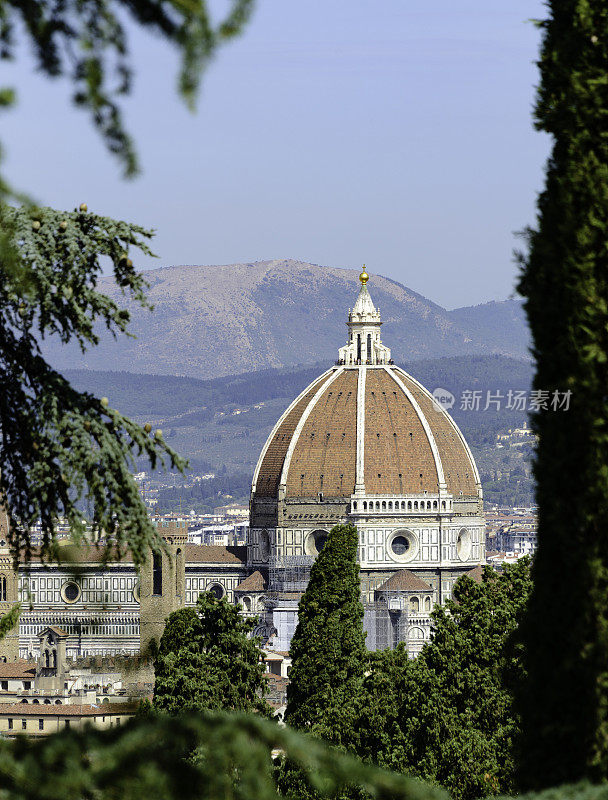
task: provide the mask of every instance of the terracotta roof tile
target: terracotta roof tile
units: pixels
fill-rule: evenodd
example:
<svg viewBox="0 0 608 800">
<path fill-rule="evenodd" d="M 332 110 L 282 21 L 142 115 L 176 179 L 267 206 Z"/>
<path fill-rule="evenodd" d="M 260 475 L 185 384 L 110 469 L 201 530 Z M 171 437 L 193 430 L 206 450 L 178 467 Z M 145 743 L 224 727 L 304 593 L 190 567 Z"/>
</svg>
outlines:
<svg viewBox="0 0 608 800">
<path fill-rule="evenodd" d="M 274 498 L 277 492 L 283 465 L 288 448 L 296 428 L 306 408 L 323 381 L 329 377 L 324 374 L 315 381 L 308 387 L 282 422 L 280 426 L 272 435 L 272 439 L 263 457 L 259 470 L 256 487 L 256 495 Z"/>
<path fill-rule="evenodd" d="M 237 546 L 227 547 L 212 545 L 185 544 L 186 562 L 221 563 L 246 563 L 246 548 Z M 106 552 L 105 548 L 91 545 L 80 547 L 66 546 L 60 549 L 64 556 L 62 563 L 76 563 L 81 564 L 88 563 L 99 564 L 103 562 Z M 38 548 L 32 550 L 32 562 L 40 561 L 40 552 Z M 121 563 L 132 563 L 131 555 L 127 553 Z M 117 560 L 111 558 L 110 562 Z"/>
<path fill-rule="evenodd" d="M 17 679 L 33 679 L 35 676 L 35 665 L 30 661 L 23 659 L 19 659 L 14 662 L 0 663 L 0 679 L 14 678 Z"/>
<path fill-rule="evenodd" d="M 407 569 L 398 571 L 394 574 L 386 581 L 377 588 L 377 590 L 430 592 L 432 591 L 432 587 L 426 582 Z"/>
<path fill-rule="evenodd" d="M 390 374 L 384 370 L 368 370 L 366 381 L 365 426 L 365 487 L 367 492 L 374 494 L 394 494 L 431 492 L 435 495 L 438 491 L 438 473 L 430 443 L 422 423 L 412 404 Z"/>
<path fill-rule="evenodd" d="M 324 390 L 311 410 L 295 445 L 286 481 L 286 495 L 294 497 L 317 497 L 321 492 L 327 497 L 350 497 L 354 490 L 355 483 L 356 451 L 357 393 L 358 370 L 346 370 L 337 376 Z"/>
<path fill-rule="evenodd" d="M 58 548 L 59 557 L 61 562 L 66 564 L 73 563 L 100 563 L 104 561 L 126 563 L 132 562 L 132 555 L 128 552 L 124 552 L 119 559 L 114 548 L 108 548 L 104 545 L 97 546 L 92 544 L 79 546 L 71 544 L 67 544 Z M 35 546 L 31 551 L 30 562 L 40 562 L 42 558 L 41 548 Z M 24 555 L 20 559 L 21 563 L 25 562 Z M 48 554 L 46 558 L 48 561 Z"/>
<path fill-rule="evenodd" d="M 461 439 L 455 423 L 447 413 L 436 409 L 431 395 L 417 384 L 412 377 L 402 370 L 397 370 L 399 376 L 416 400 L 432 431 L 440 456 L 448 491 L 458 497 L 461 491 L 463 496 L 478 497 L 475 479 L 475 470 L 470 457 Z"/>
<path fill-rule="evenodd" d="M 48 626 L 40 631 L 37 635 L 38 639 L 45 635 L 46 631 L 49 630 L 53 632 L 57 637 L 62 638 L 66 638 L 70 635 L 66 631 L 56 626 Z"/>
<path fill-rule="evenodd" d="M 238 584 L 235 591 L 242 592 L 246 591 L 250 592 L 265 591 L 267 583 L 263 575 L 257 570 L 250 575 Z"/>
<path fill-rule="evenodd" d="M 481 564 L 465 573 L 466 576 L 470 578 L 477 583 L 481 584 L 484 570 L 484 568 Z"/>
<path fill-rule="evenodd" d="M 438 469 L 427 429 L 436 443 L 448 490 L 457 497 L 478 497 L 474 462 L 453 420 L 443 411 L 436 411 L 431 394 L 400 368 L 366 367 L 365 399 L 364 480 L 367 493 L 395 495 L 438 491 Z M 293 451 L 286 478 L 286 497 L 318 499 L 320 492 L 327 498 L 349 498 L 354 490 L 356 466 L 359 368 L 344 368 L 332 379 L 326 374 L 312 383 L 273 433 L 260 463 L 254 496 L 276 498 L 288 448 L 293 443 Z M 294 433 L 304 413 L 308 414 L 294 443 Z M 425 427 L 410 398 L 414 399 L 426 423 Z M 312 407 L 310 402 L 321 386 L 321 393 Z"/>
<path fill-rule="evenodd" d="M 289 678 L 276 675 L 274 673 L 267 672 L 265 675 L 267 679 L 277 687 L 286 688 L 289 684 Z"/>
<path fill-rule="evenodd" d="M 247 548 L 244 546 L 230 546 L 185 544 L 186 565 L 189 563 L 220 563 L 245 565 L 247 558 Z"/>
</svg>

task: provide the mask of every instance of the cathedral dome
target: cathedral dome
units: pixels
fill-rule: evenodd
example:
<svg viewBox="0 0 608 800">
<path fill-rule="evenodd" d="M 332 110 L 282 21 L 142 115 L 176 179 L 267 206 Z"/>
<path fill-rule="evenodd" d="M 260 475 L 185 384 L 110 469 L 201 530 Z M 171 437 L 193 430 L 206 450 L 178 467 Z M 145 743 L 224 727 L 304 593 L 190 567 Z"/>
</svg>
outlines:
<svg viewBox="0 0 608 800">
<path fill-rule="evenodd" d="M 254 478 L 253 497 L 344 498 L 359 495 L 436 495 L 442 490 L 455 497 L 478 497 L 480 489 L 478 473 L 472 456 L 461 433 L 449 415 L 435 405 L 432 395 L 403 370 L 391 364 L 367 365 L 338 365 L 315 380 L 289 407 L 273 430 L 260 457 Z"/>
<path fill-rule="evenodd" d="M 471 453 L 460 431 L 449 415 L 435 403 L 431 394 L 405 371 L 392 363 L 389 350 L 380 340 L 380 316 L 367 290 L 367 273 L 362 272 L 361 289 L 354 308 L 349 312 L 349 343 L 341 349 L 338 364 L 312 382 L 289 407 L 277 423 L 260 455 L 252 486 L 252 498 L 332 499 L 384 495 L 390 496 L 443 495 L 459 498 L 479 498 L 481 493 L 479 476 Z"/>
</svg>

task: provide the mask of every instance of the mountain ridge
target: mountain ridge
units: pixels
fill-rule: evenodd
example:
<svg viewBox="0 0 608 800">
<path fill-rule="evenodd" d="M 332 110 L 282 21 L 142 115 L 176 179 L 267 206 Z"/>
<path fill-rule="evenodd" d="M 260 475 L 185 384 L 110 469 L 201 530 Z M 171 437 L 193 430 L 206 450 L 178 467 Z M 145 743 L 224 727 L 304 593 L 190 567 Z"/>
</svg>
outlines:
<svg viewBox="0 0 608 800">
<path fill-rule="evenodd" d="M 77 348 L 49 340 L 43 344 L 43 352 L 58 369 L 122 369 L 130 372 L 188 376 L 206 379 L 274 367 L 285 367 L 336 359 L 338 347 L 344 343 L 348 305 L 353 306 L 358 290 L 358 270 L 322 266 L 300 261 L 281 259 L 217 266 L 166 266 L 143 273 L 149 284 L 148 296 L 155 309 L 152 315 L 124 296 L 109 277 L 101 280 L 98 287 L 131 312 L 132 319 L 129 329 L 137 338 L 120 337 L 116 340 L 99 330 L 100 344 L 82 356 Z M 370 292 L 383 317 L 383 340 L 393 351 L 393 357 L 399 361 L 460 355 L 497 353 L 517 358 L 527 357 L 527 331 L 518 300 L 448 311 L 393 279 L 372 274 L 369 284 Z M 492 314 L 500 317 L 505 331 L 491 322 Z"/>
</svg>

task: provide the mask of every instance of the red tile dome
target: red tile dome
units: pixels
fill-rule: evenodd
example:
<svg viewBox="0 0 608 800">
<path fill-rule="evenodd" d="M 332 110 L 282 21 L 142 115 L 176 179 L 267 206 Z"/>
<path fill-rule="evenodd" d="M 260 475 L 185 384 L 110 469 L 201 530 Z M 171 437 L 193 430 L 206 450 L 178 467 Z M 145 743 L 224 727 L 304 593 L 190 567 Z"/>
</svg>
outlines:
<svg viewBox="0 0 608 800">
<path fill-rule="evenodd" d="M 368 495 L 437 493 L 442 486 L 453 496 L 478 497 L 480 493 L 479 476 L 471 453 L 460 431 L 449 415 L 435 405 L 431 394 L 401 368 L 388 365 L 337 366 L 316 379 L 290 406 L 276 425 L 262 451 L 254 476 L 253 497 L 318 498 L 321 493 L 325 498 L 348 498 L 358 490 Z"/>
</svg>

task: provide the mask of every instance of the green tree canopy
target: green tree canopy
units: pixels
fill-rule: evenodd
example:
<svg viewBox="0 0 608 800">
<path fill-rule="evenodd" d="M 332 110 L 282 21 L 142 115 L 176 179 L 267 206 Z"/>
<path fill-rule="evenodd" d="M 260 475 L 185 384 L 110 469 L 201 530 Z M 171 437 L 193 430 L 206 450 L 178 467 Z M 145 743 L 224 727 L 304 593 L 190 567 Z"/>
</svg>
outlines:
<svg viewBox="0 0 608 800">
<path fill-rule="evenodd" d="M 196 607 L 181 609 L 169 615 L 155 661 L 154 709 L 175 715 L 187 711 L 210 709 L 257 712 L 265 716 L 271 716 L 271 708 L 264 699 L 267 689 L 263 656 L 258 639 L 250 636 L 256 621 L 241 617 L 238 607 L 229 604 L 225 598 L 218 599 L 208 592 L 200 595 Z"/>
<path fill-rule="evenodd" d="M 353 701 L 360 689 L 367 660 L 367 654 L 362 626 L 363 612 L 360 596 L 359 566 L 357 562 L 358 534 L 353 525 L 338 525 L 330 531 L 327 541 L 312 567 L 307 588 L 299 604 L 297 628 L 291 643 L 290 652 L 292 659 L 285 720 L 291 726 L 308 731 L 337 744 L 345 744 L 352 735 L 352 715 Z"/>
<path fill-rule="evenodd" d="M 513 710 L 513 686 L 523 680 L 520 651 L 512 645 L 511 637 L 521 618 L 531 587 L 529 562 L 527 558 L 506 567 L 502 575 L 486 566 L 481 584 L 464 575 L 455 585 L 453 599 L 433 611 L 433 637 L 415 660 L 410 660 L 404 647 L 374 655 L 359 701 L 360 708 L 355 728 L 358 734 L 357 752 L 362 757 L 394 770 L 405 771 L 447 788 L 456 800 L 463 800 L 512 791 L 514 777 L 513 743 L 519 731 L 518 720 Z"/>
</svg>

